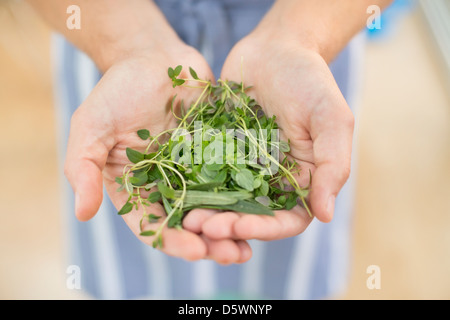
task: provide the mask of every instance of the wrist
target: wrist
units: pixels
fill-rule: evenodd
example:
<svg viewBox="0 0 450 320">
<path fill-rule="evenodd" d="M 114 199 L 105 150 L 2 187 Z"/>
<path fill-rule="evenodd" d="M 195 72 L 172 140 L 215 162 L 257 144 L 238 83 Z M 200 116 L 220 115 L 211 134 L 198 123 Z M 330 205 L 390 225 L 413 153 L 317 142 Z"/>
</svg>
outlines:
<svg viewBox="0 0 450 320">
<path fill-rule="evenodd" d="M 268 34 L 271 39 L 287 42 L 294 46 L 300 47 L 311 50 L 319 54 L 327 63 L 331 62 L 334 58 L 345 46 L 352 37 L 363 28 L 366 23 L 367 17 L 367 7 L 373 2 L 384 8 L 391 0 L 362 0 L 358 1 L 350 0 L 330 1 L 282 0 L 278 0 L 269 11 L 255 30 L 256 33 L 263 33 Z"/>
<path fill-rule="evenodd" d="M 176 43 L 183 44 L 179 38 L 174 34 L 169 33 L 161 39 L 162 32 L 156 36 L 152 30 L 140 30 L 139 32 L 108 39 L 104 39 L 91 47 L 86 49 L 87 54 L 91 57 L 97 66 L 102 72 L 106 72 L 111 66 L 123 60 L 135 57 L 148 57 L 154 55 L 165 54 L 163 53 L 170 49 L 168 45 L 175 47 L 177 47 Z"/>
<path fill-rule="evenodd" d="M 277 7 L 277 2 L 272 9 L 264 18 L 250 36 L 262 43 L 270 43 L 276 46 L 287 48 L 311 51 L 320 55 L 324 60 L 328 62 L 332 60 L 334 51 L 333 47 L 334 43 L 327 38 L 327 26 L 323 23 L 318 23 L 310 17 L 296 14 L 296 11 L 289 11 L 287 7 Z"/>
<path fill-rule="evenodd" d="M 79 47 L 91 57 L 97 66 L 102 72 L 106 72 L 112 65 L 120 61 L 134 56 L 145 57 L 161 53 L 172 50 L 184 44 L 171 27 L 157 7 L 150 1 L 145 1 L 145 4 L 138 6 L 129 6 L 126 13 L 121 10 L 111 10 L 111 12 L 107 12 L 94 21 L 95 25 L 89 26 L 94 32 L 86 32 Z"/>
</svg>

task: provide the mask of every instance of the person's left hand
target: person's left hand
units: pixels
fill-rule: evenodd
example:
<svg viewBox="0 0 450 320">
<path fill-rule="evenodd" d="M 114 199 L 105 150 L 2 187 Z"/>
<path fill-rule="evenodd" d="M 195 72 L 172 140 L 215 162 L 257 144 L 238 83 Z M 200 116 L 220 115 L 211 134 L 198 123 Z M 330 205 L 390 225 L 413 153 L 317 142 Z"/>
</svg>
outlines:
<svg viewBox="0 0 450 320">
<path fill-rule="evenodd" d="M 302 170 L 298 179 L 300 186 L 305 187 L 309 182 L 309 169 L 312 173 L 311 191 L 308 198 L 313 215 L 323 222 L 331 221 L 333 215 L 335 198 L 349 176 L 354 118 L 333 77 L 326 62 L 318 53 L 293 41 L 274 37 L 270 38 L 269 33 L 260 32 L 251 34 L 239 42 L 232 50 L 223 67 L 221 79 L 226 80 L 243 81 L 245 85 L 253 87 L 249 92 L 269 116 L 276 115 L 276 120 L 281 130 L 280 137 L 284 140 L 290 139 L 290 156 L 296 160 Z M 304 208 L 299 205 L 289 211 L 283 210 L 275 211 L 275 217 L 228 212 L 217 213 L 212 210 L 199 209 L 191 211 L 184 221 L 184 227 L 194 232 L 201 233 L 212 239 L 246 239 L 274 240 L 294 236 L 304 231 L 312 220 Z"/>
</svg>

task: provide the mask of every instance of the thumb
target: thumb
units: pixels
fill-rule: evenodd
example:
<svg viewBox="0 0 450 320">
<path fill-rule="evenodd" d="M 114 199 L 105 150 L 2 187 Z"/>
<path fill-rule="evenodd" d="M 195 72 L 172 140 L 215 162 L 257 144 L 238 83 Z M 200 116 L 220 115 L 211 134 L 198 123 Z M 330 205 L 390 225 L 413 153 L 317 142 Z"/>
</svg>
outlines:
<svg viewBox="0 0 450 320">
<path fill-rule="evenodd" d="M 102 202 L 103 196 L 103 186 L 102 171 L 105 165 L 109 150 L 108 149 L 95 132 L 95 127 L 89 124 L 92 123 L 89 117 L 85 117 L 80 107 L 74 114 L 71 121 L 71 126 L 65 162 L 64 172 L 73 189 L 75 196 L 75 213 L 77 218 L 81 221 L 86 221 L 95 216 Z"/>
<path fill-rule="evenodd" d="M 316 167 L 312 179 L 310 199 L 311 206 L 315 216 L 322 222 L 328 222 L 332 220 L 334 214 L 335 200 L 339 192 L 349 177 L 351 164 L 351 155 L 354 121 L 353 115 L 345 103 L 346 108 L 338 110 L 338 108 L 331 111 L 329 115 L 322 114 L 318 117 L 321 119 L 315 123 L 314 130 L 318 134 L 313 137 L 314 160 Z"/>
</svg>

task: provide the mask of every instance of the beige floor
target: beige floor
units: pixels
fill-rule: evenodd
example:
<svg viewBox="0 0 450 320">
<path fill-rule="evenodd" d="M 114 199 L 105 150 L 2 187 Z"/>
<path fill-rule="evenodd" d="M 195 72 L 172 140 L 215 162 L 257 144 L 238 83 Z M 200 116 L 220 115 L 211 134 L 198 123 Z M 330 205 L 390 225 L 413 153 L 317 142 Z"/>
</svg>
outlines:
<svg viewBox="0 0 450 320">
<path fill-rule="evenodd" d="M 450 168 L 450 105 L 448 91 L 450 87 L 436 51 L 419 13 L 413 13 L 401 20 L 399 28 L 387 44 L 370 44 L 366 56 L 366 68 L 365 85 L 358 133 L 359 163 L 357 190 L 357 213 L 355 225 L 355 242 L 353 268 L 353 277 L 347 297 L 351 298 L 424 299 L 450 299 Z M 382 290 L 368 290 L 366 286 L 366 267 L 373 264 L 381 266 Z"/>
<path fill-rule="evenodd" d="M 362 109 L 358 116 L 358 140 L 357 197 L 351 284 L 341 299 L 450 299 L 450 141 L 450 99 L 447 93 L 448 87 L 432 42 L 419 13 L 413 13 L 401 19 L 398 28 L 390 38 L 383 42 L 370 43 L 365 54 L 365 70 L 362 94 Z M 27 7 L 16 2 L 2 1 L 0 5 L 0 137 L 0 219 L 0 299 L 70 299 L 83 298 L 82 294 L 67 289 L 60 224 L 60 198 L 55 144 L 56 140 L 52 104 L 48 29 Z M 368 276 L 366 270 L 369 265 L 378 265 L 381 271 L 381 290 L 369 290 L 366 284 Z"/>
</svg>

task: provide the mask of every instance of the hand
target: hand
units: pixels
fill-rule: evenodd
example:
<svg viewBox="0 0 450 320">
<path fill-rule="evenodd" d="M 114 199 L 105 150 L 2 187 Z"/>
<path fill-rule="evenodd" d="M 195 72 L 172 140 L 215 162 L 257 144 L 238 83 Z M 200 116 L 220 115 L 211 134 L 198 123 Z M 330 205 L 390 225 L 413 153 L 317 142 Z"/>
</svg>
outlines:
<svg viewBox="0 0 450 320">
<path fill-rule="evenodd" d="M 76 199 L 76 215 L 82 222 L 94 217 L 102 201 L 103 182 L 115 208 L 120 209 L 126 202 L 129 195 L 125 192 L 116 192 L 118 185 L 114 179 L 122 175 L 123 167 L 129 163 L 125 151 L 127 147 L 142 151 L 146 148 L 147 144 L 136 135 L 137 130 L 148 129 L 153 136 L 162 131 L 177 126 L 169 106 L 174 93 L 187 102 L 199 94 L 191 89 L 173 88 L 167 73 L 167 68 L 182 64 L 185 71 L 191 65 L 203 79 L 213 79 L 212 72 L 203 57 L 194 49 L 174 40 L 170 50 L 159 50 L 155 53 L 139 52 L 139 55 L 130 55 L 113 64 L 107 71 L 89 96 L 76 111 L 72 117 L 65 169 L 65 173 L 74 190 Z M 186 230 L 178 230 L 166 228 L 163 232 L 163 251 L 168 254 L 190 260 L 209 258 L 221 263 L 235 263 L 247 261 L 251 255 L 251 249 L 245 241 L 219 240 L 212 240 L 202 235 Z M 141 236 L 139 224 L 143 212 L 134 210 L 122 217 L 136 236 L 146 244 L 152 244 L 154 238 Z M 165 213 L 160 204 L 156 202 L 147 211 L 164 217 Z M 149 225 L 144 222 L 143 229 L 156 229 L 158 224 Z"/>
<path fill-rule="evenodd" d="M 312 181 L 309 202 L 314 216 L 324 222 L 330 221 L 333 215 L 335 198 L 349 176 L 352 139 L 354 121 L 353 116 L 334 79 L 326 63 L 319 54 L 313 50 L 299 45 L 297 41 L 292 41 L 278 37 L 270 37 L 270 32 L 255 32 L 242 40 L 233 48 L 224 65 L 221 78 L 225 80 L 244 81 L 245 86 L 254 86 L 249 92 L 259 103 L 269 116 L 275 115 L 281 130 L 281 139 L 290 139 L 291 145 L 290 156 L 298 162 L 302 171 L 298 179 L 300 186 L 306 186 L 309 182 L 309 169 L 312 173 Z M 304 208 L 298 206 L 290 211 L 276 211 L 275 217 L 244 214 L 229 212 L 218 214 L 210 210 L 194 210 L 185 219 L 184 225 L 186 229 L 202 233 L 212 239 L 249 239 L 272 240 L 294 236 L 304 231 L 312 220 Z"/>
</svg>

